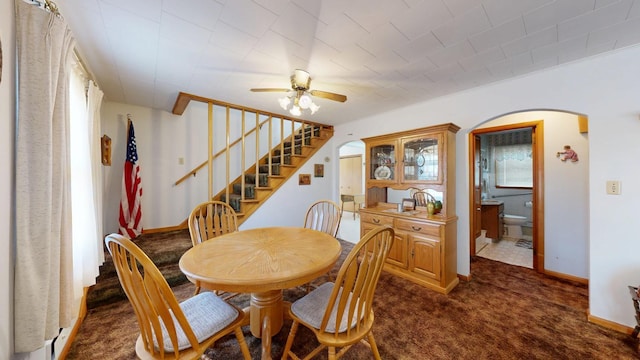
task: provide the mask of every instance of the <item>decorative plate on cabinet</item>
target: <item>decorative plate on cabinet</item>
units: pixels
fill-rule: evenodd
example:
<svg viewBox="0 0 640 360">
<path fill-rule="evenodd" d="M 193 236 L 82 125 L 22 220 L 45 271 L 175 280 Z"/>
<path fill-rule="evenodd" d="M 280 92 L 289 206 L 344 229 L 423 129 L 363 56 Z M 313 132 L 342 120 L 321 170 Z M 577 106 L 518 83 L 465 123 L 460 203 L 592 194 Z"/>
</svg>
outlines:
<svg viewBox="0 0 640 360">
<path fill-rule="evenodd" d="M 380 180 L 389 179 L 391 175 L 391 171 L 389 167 L 385 166 L 380 166 L 374 171 L 374 175 L 376 179 Z"/>
</svg>

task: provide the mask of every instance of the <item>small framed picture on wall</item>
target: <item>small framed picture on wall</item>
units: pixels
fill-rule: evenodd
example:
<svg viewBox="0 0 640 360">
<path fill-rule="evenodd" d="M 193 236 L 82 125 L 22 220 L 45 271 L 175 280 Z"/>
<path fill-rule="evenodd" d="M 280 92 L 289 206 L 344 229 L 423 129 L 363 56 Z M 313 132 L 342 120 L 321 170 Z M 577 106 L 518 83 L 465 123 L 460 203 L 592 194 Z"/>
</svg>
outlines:
<svg viewBox="0 0 640 360">
<path fill-rule="evenodd" d="M 314 167 L 314 177 L 324 177 L 324 165 L 322 164 L 315 164 Z"/>
<path fill-rule="evenodd" d="M 311 174 L 300 174 L 299 177 L 299 185 L 310 185 L 311 183 Z"/>
</svg>

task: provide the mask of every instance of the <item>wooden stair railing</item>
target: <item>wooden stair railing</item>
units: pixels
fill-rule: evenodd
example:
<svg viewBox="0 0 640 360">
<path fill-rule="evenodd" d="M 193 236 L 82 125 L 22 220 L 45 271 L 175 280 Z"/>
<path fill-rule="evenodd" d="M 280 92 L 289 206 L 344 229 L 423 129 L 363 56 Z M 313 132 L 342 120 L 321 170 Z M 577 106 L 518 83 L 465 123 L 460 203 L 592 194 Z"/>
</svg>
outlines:
<svg viewBox="0 0 640 360">
<path fill-rule="evenodd" d="M 182 114 L 191 100 L 206 102 L 209 106 L 209 122 L 210 154 L 211 152 L 211 133 L 213 128 L 212 111 L 214 105 L 226 108 L 226 123 L 225 127 L 227 134 L 225 147 L 214 154 L 203 163 L 189 172 L 174 183 L 177 185 L 196 175 L 199 170 L 211 165 L 216 158 L 226 156 L 226 166 L 209 168 L 209 181 L 213 178 L 213 170 L 226 172 L 226 185 L 216 187 L 220 190 L 213 196 L 210 185 L 209 197 L 214 200 L 224 201 L 233 207 L 237 213 L 239 224 L 243 222 L 254 212 L 314 154 L 333 136 L 333 127 L 304 120 L 294 119 L 284 116 L 184 93 L 180 93 L 174 107 L 174 114 Z M 240 138 L 230 142 L 229 137 L 229 109 L 240 110 L 242 118 L 242 129 Z M 240 165 L 240 175 L 230 180 L 230 150 L 240 147 L 241 154 Z M 250 166 L 245 166 L 246 142 L 247 137 L 255 141 L 255 163 Z M 264 125 L 268 126 L 268 137 L 267 152 L 260 154 L 260 136 Z M 245 127 L 245 117 L 246 113 L 254 113 L 256 117 L 255 126 L 247 131 Z M 279 140 L 277 145 L 273 146 L 273 121 L 279 121 Z M 266 120 L 259 122 L 259 116 L 268 116 Z M 177 227 L 187 227 L 186 220 Z"/>
<path fill-rule="evenodd" d="M 209 163 L 207 159 L 186 174 L 175 182 L 174 185 L 178 185 L 187 179 L 193 176 L 196 176 L 197 172 L 203 168 Z M 222 155 L 226 152 L 226 149 L 223 149 L 212 155 L 212 158 L 215 159 Z M 234 146 L 238 144 L 238 143 L 242 141 L 242 136 L 232 142 L 229 146 Z M 255 127 L 244 134 L 245 137 L 252 134 L 255 130 Z M 270 120 L 266 120 L 259 124 L 261 126 Z"/>
</svg>

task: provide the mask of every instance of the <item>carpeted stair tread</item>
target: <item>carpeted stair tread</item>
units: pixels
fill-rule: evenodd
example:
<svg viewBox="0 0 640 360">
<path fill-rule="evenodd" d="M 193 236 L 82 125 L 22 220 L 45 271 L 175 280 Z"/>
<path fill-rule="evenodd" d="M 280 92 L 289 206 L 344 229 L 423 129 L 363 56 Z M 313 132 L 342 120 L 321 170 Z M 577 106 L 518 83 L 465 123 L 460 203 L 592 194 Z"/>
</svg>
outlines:
<svg viewBox="0 0 640 360">
<path fill-rule="evenodd" d="M 259 180 L 258 184 L 259 186 L 264 187 L 268 186 L 268 175 L 266 174 L 259 174 Z M 245 174 L 245 184 L 255 184 L 255 179 L 256 175 L 254 174 Z"/>
<path fill-rule="evenodd" d="M 278 163 L 272 163 L 272 169 L 271 174 L 274 175 L 280 175 L 280 164 Z M 269 170 L 269 164 L 259 165 L 259 172 L 264 174 L 268 174 Z"/>
<path fill-rule="evenodd" d="M 87 308 L 90 309 L 117 301 L 126 299 L 126 296 L 123 290 L 116 273 L 114 277 L 105 278 L 98 282 L 91 288 L 87 295 Z M 158 267 L 170 286 L 180 285 L 189 281 L 179 268 L 176 259 L 176 263 L 169 264 L 159 267 Z"/>
<path fill-rule="evenodd" d="M 245 194 L 245 199 L 254 199 L 255 197 L 255 184 L 245 184 L 245 191 L 244 196 Z M 233 194 L 235 194 L 239 196 L 241 196 L 242 184 L 237 183 L 239 184 L 233 184 Z"/>
<path fill-rule="evenodd" d="M 285 154 L 284 157 L 284 165 L 291 165 L 291 155 L 289 154 Z M 281 156 L 279 155 L 276 155 L 272 156 L 272 163 L 281 164 L 281 159 L 280 161 Z"/>
<path fill-rule="evenodd" d="M 151 259 L 165 277 L 171 286 L 181 284 L 188 281 L 178 266 L 179 259 L 192 245 L 188 229 L 155 234 L 144 234 L 133 240 Z M 100 268 L 100 275 L 97 277 L 95 285 L 91 287 L 87 295 L 86 303 L 89 309 L 121 299 L 126 298 L 118 279 L 110 254 L 105 249 L 105 262 Z"/>
</svg>

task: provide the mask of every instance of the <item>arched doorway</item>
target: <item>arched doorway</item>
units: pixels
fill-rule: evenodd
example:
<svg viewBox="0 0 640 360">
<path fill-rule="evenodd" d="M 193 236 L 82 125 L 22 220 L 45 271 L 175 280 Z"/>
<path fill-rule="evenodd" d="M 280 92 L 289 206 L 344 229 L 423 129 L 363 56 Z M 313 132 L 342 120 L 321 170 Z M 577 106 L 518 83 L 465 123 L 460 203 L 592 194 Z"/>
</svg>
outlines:
<svg viewBox="0 0 640 360">
<path fill-rule="evenodd" d="M 340 161 L 339 170 L 339 174 L 338 199 L 342 200 L 345 199 L 349 201 L 339 202 L 343 209 L 343 217 L 340 228 L 339 234 L 342 239 L 354 242 L 358 241 L 360 237 L 359 215 L 357 211 L 360 205 L 364 200 L 364 153 L 365 147 L 362 141 L 359 140 L 346 143 L 339 147 L 339 157 Z"/>
<path fill-rule="evenodd" d="M 470 256 L 474 256 L 478 213 L 477 168 L 482 160 L 477 154 L 478 148 L 475 141 L 477 135 L 494 131 L 531 127 L 536 129 L 534 137 L 536 144 L 533 149 L 535 157 L 532 192 L 532 216 L 531 220 L 534 248 L 534 268 L 539 272 L 548 273 L 561 277 L 576 279 L 588 277 L 588 220 L 588 175 L 588 137 L 584 125 L 587 116 L 570 112 L 550 110 L 530 110 L 506 114 L 490 119 L 471 130 L 469 134 L 469 208 L 470 224 L 469 228 Z M 558 155 L 567 144 L 576 149 L 581 158 L 579 162 L 563 161 Z M 526 206 L 525 201 L 520 206 Z"/>
</svg>

